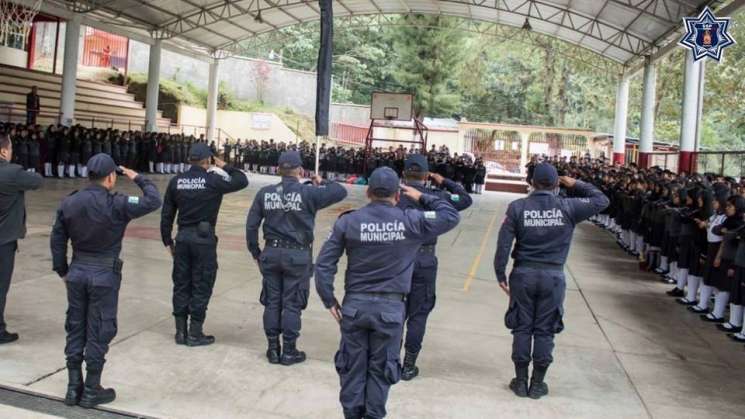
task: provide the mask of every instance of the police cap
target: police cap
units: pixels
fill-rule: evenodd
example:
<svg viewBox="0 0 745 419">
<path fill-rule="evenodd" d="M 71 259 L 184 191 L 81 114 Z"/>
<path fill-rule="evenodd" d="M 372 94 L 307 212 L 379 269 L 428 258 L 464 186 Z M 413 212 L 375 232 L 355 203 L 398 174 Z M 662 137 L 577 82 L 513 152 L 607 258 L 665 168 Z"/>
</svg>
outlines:
<svg viewBox="0 0 745 419">
<path fill-rule="evenodd" d="M 278 162 L 279 166 L 284 169 L 293 169 L 302 166 L 302 160 L 300 155 L 298 151 L 292 150 L 281 153 Z"/>
<path fill-rule="evenodd" d="M 556 169 L 553 165 L 546 163 L 541 163 L 535 166 L 533 177 L 533 183 L 557 185 L 558 179 L 559 175 Z"/>
<path fill-rule="evenodd" d="M 91 175 L 95 177 L 103 177 L 107 176 L 113 172 L 117 170 L 116 164 L 112 158 L 108 155 L 103 153 L 98 153 L 90 158 L 87 163 L 87 167 Z"/>
<path fill-rule="evenodd" d="M 190 150 L 189 159 L 196 161 L 203 160 L 212 157 L 213 154 L 211 149 L 206 144 L 202 143 L 197 143 L 192 146 Z"/>
<path fill-rule="evenodd" d="M 368 188 L 372 191 L 374 195 L 382 197 L 388 197 L 394 195 L 399 188 L 399 179 L 395 171 L 389 167 L 381 167 L 374 170 L 371 175 L 368 184 Z"/>
<path fill-rule="evenodd" d="M 406 171 L 422 172 L 426 172 L 429 170 L 428 163 L 426 156 L 419 154 L 412 154 L 405 160 L 404 167 Z"/>
</svg>

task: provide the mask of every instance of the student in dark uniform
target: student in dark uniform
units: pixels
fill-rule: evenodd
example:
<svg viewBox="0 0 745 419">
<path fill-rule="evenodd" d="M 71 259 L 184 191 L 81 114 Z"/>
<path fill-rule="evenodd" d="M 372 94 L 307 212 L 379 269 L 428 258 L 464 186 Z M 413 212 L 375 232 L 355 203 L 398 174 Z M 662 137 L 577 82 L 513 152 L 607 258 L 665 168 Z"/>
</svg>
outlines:
<svg viewBox="0 0 745 419">
<path fill-rule="evenodd" d="M 29 138 L 27 143 L 28 153 L 28 171 L 35 173 L 39 172 L 41 164 L 40 147 L 39 134 L 35 132 L 32 132 Z"/>
<path fill-rule="evenodd" d="M 400 349 L 405 313 L 405 295 L 410 292 L 412 273 L 419 247 L 424 243 L 454 228 L 459 220 L 458 212 L 452 205 L 434 195 L 424 194 L 412 187 L 400 186 L 398 177 L 391 168 L 378 168 L 370 177 L 367 192 L 370 203 L 361 209 L 348 213 L 337 220 L 329 238 L 324 244 L 318 257 L 315 273 L 316 288 L 324 305 L 341 325 L 341 343 L 335 358 L 335 366 L 341 380 L 340 399 L 345 419 L 382 418 L 386 416 L 385 407 L 390 387 L 400 380 Z M 348 261 L 345 276 L 345 296 L 341 306 L 334 295 L 334 278 L 339 260 L 346 251 Z M 400 188 L 412 201 L 420 203 L 425 210 L 403 210 L 395 206 L 400 197 Z"/>
<path fill-rule="evenodd" d="M 114 389 L 106 389 L 101 386 L 101 376 L 109 344 L 117 334 L 117 309 L 123 262 L 119 258 L 126 226 L 131 220 L 144 216 L 160 207 L 161 202 L 158 190 L 153 183 L 131 170 L 121 167 L 122 172 L 142 190 L 143 196 L 128 196 L 112 192 L 117 180 L 116 166 L 112 158 L 104 154 L 98 154 L 88 161 L 90 185 L 80 192 L 74 192 L 63 200 L 57 212 L 50 242 L 53 259 L 53 270 L 66 282 L 68 307 L 65 325 L 67 340 L 65 350 L 69 380 L 65 403 L 70 406 L 78 404 L 82 407 L 89 408 L 113 401 L 116 396 Z M 68 242 L 72 243 L 73 255 L 70 265 L 67 258 Z M 87 374 L 83 382 L 82 364 L 85 359 Z"/>
<path fill-rule="evenodd" d="M 274 364 L 290 365 L 305 361 L 305 353 L 297 350 L 296 345 L 301 326 L 301 313 L 307 306 L 312 270 L 312 247 L 314 239 L 313 234 L 316 212 L 346 198 L 347 192 L 343 186 L 335 182 L 327 183 L 318 176 L 314 176 L 312 185 L 300 184 L 300 177 L 302 161 L 299 153 L 295 151 L 286 151 L 278 158 L 282 182 L 264 187 L 257 193 L 247 217 L 246 236 L 248 250 L 260 268 L 263 278 L 260 301 L 264 308 L 263 323 L 268 342 L 267 359 Z M 265 244 L 263 251 L 259 248 L 258 234 L 262 221 Z M 281 333 L 283 342 L 281 348 L 279 338 Z"/>
<path fill-rule="evenodd" d="M 80 152 L 80 161 L 81 163 L 79 173 L 81 177 L 87 177 L 87 162 L 92 156 L 93 147 L 91 133 L 87 132 L 82 137 Z"/>
<path fill-rule="evenodd" d="M 81 165 L 80 158 L 81 138 L 80 138 L 82 130 L 77 127 L 73 127 L 71 130 L 70 153 L 68 164 L 68 176 L 75 179 L 77 171 L 77 175 L 80 175 L 80 169 Z"/>
<path fill-rule="evenodd" d="M 214 157 L 215 165 L 226 173 L 226 177 L 208 171 L 213 154 L 205 144 L 198 144 L 192 147 L 190 154 L 190 170 L 171 179 L 165 194 L 160 227 L 162 239 L 165 246 L 169 248 L 174 260 L 173 275 L 173 312 L 176 328 L 175 343 L 193 346 L 208 345 L 214 343 L 214 337 L 203 334 L 203 327 L 217 272 L 217 237 L 215 233 L 215 227 L 223 195 L 243 189 L 249 184 L 246 176 L 238 169 L 228 166 L 221 160 Z M 178 214 L 178 232 L 174 242 L 172 235 L 173 224 Z M 187 322 L 190 318 L 190 324 L 187 332 Z"/>
</svg>

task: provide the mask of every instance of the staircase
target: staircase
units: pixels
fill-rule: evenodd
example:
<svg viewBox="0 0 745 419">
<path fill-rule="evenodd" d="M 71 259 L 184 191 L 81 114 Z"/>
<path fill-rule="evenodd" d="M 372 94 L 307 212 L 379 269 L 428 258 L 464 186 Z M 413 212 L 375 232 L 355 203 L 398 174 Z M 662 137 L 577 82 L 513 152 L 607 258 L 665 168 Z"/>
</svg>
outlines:
<svg viewBox="0 0 745 419">
<path fill-rule="evenodd" d="M 125 87 L 99 82 L 78 79 L 76 84 L 75 123 L 88 127 L 111 128 L 122 130 L 142 130 L 145 123 L 145 110 L 142 103 L 135 101 L 134 96 L 126 91 Z M 0 121 L 26 122 L 26 94 L 30 91 L 32 86 L 37 86 L 41 104 L 41 109 L 36 122 L 41 125 L 58 124 L 59 118 L 62 76 L 0 64 Z M 162 131 L 172 124 L 170 119 L 165 118 L 158 112 L 158 126 Z"/>
</svg>

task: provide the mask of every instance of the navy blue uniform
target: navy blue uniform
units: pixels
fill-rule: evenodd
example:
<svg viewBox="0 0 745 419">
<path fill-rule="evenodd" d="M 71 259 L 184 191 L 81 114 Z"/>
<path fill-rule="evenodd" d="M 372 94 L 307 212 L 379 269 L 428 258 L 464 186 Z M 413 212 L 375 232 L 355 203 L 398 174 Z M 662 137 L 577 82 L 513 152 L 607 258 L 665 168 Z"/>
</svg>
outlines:
<svg viewBox="0 0 745 419">
<path fill-rule="evenodd" d="M 500 230 L 494 264 L 497 279 L 501 282 L 508 281 L 505 271 L 514 240 L 515 244 L 512 254 L 514 265 L 509 278 L 510 294 L 510 304 L 505 318 L 506 326 L 513 331 L 513 362 L 518 366 L 527 366 L 532 358 L 534 366 L 547 367 L 553 360 L 552 355 L 554 335 L 563 329 L 563 304 L 566 286 L 563 271 L 575 225 L 598 213 L 608 206 L 609 201 L 604 194 L 589 183 L 577 181 L 568 198 L 559 196 L 551 191 L 539 190 L 524 198 L 513 201 L 508 207 L 503 224 Z"/>
<path fill-rule="evenodd" d="M 375 201 L 338 219 L 329 238 L 325 243 L 318 257 L 315 271 L 316 287 L 325 307 L 330 308 L 337 304 L 333 284 L 339 258 L 346 250 L 348 261 L 345 276 L 345 295 L 341 309 L 342 314 L 340 347 L 335 357 L 335 365 L 341 381 L 340 400 L 346 417 L 353 418 L 363 417 L 382 418 L 386 413 L 385 406 L 390 386 L 398 382 L 401 374 L 400 347 L 406 310 L 404 298 L 411 290 L 412 274 L 420 245 L 455 227 L 460 219 L 456 209 L 444 200 L 432 195 L 422 195 L 421 206 L 428 211 L 404 210 L 385 202 Z"/>
<path fill-rule="evenodd" d="M 432 239 L 422 244 L 417 254 L 412 279 L 411 291 L 407 298 L 407 311 L 405 348 L 407 353 L 415 354 L 420 351 L 426 328 L 427 318 L 434 308 L 436 299 L 436 281 L 438 262 L 435 252 L 437 238 L 433 237 Z M 413 187 L 423 193 L 437 196 L 453 205 L 458 211 L 462 211 L 471 206 L 472 200 L 470 196 L 462 186 L 451 180 L 444 178 L 443 185 L 445 190 L 424 187 L 423 182 L 408 182 L 407 185 Z M 423 209 L 420 204 L 407 197 L 403 196 L 398 204 L 399 209 Z"/>
<path fill-rule="evenodd" d="M 173 293 L 173 315 L 178 318 L 190 316 L 193 322 L 203 323 L 211 296 L 218 268 L 216 250 L 218 238 L 215 234 L 215 227 L 223 195 L 243 189 L 248 185 L 248 180 L 243 172 L 230 166 L 224 166 L 223 170 L 229 175 L 225 178 L 218 174 L 209 172 L 200 166 L 193 165 L 189 170 L 172 178 L 165 193 L 161 217 L 161 234 L 164 245 L 171 247 L 174 243 L 172 236 L 173 223 L 178 212 L 177 223 L 179 227 L 175 240 L 174 261 L 172 276 L 174 286 Z"/>
<path fill-rule="evenodd" d="M 246 230 L 246 238 L 248 249 L 254 259 L 258 261 L 263 278 L 260 301 L 264 308 L 263 323 L 267 337 L 278 337 L 281 333 L 285 342 L 293 342 L 298 338 L 301 325 L 301 312 L 307 305 L 310 280 L 312 273 L 312 248 L 316 212 L 343 200 L 347 195 L 346 189 L 338 183 L 329 183 L 318 186 L 301 184 L 296 177 L 283 177 L 279 184 L 264 187 L 257 193 L 247 217 Z M 259 246 L 258 230 L 263 220 L 263 237 L 266 243 L 263 252 Z"/>
<path fill-rule="evenodd" d="M 75 192 L 64 199 L 58 209 L 51 236 L 51 250 L 53 258 L 53 270 L 66 280 L 68 307 L 65 325 L 67 340 L 65 351 L 69 368 L 80 368 L 81 362 L 85 360 L 88 371 L 101 371 L 109 345 L 117 332 L 117 311 L 122 263 L 119 256 L 126 227 L 131 220 L 144 216 L 160 207 L 161 201 L 158 190 L 152 182 L 140 175 L 134 181 L 144 193 L 143 197 L 124 195 L 110 192 L 98 184 L 92 184 L 82 191 Z M 67 241 L 72 243 L 73 255 L 71 265 L 67 260 Z"/>
</svg>

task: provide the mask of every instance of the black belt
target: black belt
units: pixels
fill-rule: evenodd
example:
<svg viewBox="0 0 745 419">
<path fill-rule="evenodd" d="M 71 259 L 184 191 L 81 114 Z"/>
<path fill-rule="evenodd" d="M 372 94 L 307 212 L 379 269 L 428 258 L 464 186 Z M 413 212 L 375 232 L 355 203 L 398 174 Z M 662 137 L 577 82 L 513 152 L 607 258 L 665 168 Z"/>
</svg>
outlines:
<svg viewBox="0 0 745 419">
<path fill-rule="evenodd" d="M 349 292 L 345 295 L 351 297 L 356 296 L 371 297 L 385 299 L 395 301 L 405 301 L 405 294 L 400 293 L 386 292 Z"/>
<path fill-rule="evenodd" d="M 74 253 L 72 261 L 77 263 L 100 267 L 113 269 L 116 272 L 121 272 L 123 261 L 118 258 L 109 256 L 102 256 L 93 254 L 81 253 Z"/>
<path fill-rule="evenodd" d="M 420 247 L 418 251 L 421 253 L 435 253 L 436 249 L 436 245 L 424 245 Z"/>
<path fill-rule="evenodd" d="M 555 264 L 538 262 L 528 261 L 522 261 L 520 262 L 516 261 L 514 265 L 516 267 L 522 267 L 539 269 L 552 270 L 563 271 L 563 264 Z"/>
<path fill-rule="evenodd" d="M 291 249 L 298 250 L 310 250 L 312 246 L 311 244 L 305 245 L 300 245 L 296 243 L 288 241 L 282 240 L 266 240 L 266 247 L 279 248 Z"/>
</svg>

